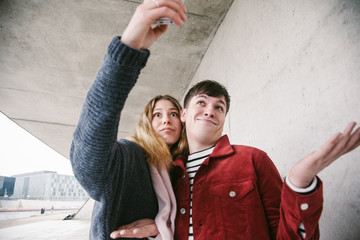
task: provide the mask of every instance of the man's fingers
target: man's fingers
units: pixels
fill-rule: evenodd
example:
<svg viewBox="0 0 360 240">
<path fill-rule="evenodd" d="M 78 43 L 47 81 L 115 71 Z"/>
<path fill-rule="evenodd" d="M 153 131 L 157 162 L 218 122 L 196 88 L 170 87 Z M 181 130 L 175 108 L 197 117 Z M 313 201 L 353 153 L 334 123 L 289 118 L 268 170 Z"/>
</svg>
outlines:
<svg viewBox="0 0 360 240">
<path fill-rule="evenodd" d="M 345 154 L 357 148 L 358 146 L 359 148 L 360 142 L 360 127 L 358 128 L 357 128 L 351 136 L 349 142 L 348 140 L 347 148 L 344 153 Z"/>
<path fill-rule="evenodd" d="M 342 134 L 341 132 L 337 133 L 327 142 L 320 148 L 320 154 L 318 155 L 323 156 L 324 162 L 324 166 L 326 166 L 330 164 L 338 158 L 347 153 L 353 150 L 359 146 L 360 142 L 360 128 L 357 128 L 353 133 L 353 130 L 356 124 L 356 122 L 351 122 L 345 129 Z"/>
<path fill-rule="evenodd" d="M 356 148 L 356 144 L 360 136 L 359 135 L 359 128 L 357 129 L 353 132 L 354 127 L 356 126 L 356 122 L 351 122 L 346 128 L 343 133 L 340 140 L 335 149 L 336 152 L 334 153 L 338 155 L 337 158 Z"/>
<path fill-rule="evenodd" d="M 350 135 L 356 124 L 356 122 L 352 122 L 350 123 L 349 123 L 347 127 L 345 129 L 343 133 L 346 135 Z"/>
</svg>

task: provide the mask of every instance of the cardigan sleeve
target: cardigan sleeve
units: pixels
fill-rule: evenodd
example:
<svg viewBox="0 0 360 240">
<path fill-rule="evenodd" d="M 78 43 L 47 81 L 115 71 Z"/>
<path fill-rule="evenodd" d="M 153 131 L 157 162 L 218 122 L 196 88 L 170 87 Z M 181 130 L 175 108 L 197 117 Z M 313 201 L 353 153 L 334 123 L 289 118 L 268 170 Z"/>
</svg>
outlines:
<svg viewBox="0 0 360 240">
<path fill-rule="evenodd" d="M 119 175 L 123 166 L 122 162 L 118 160 L 119 153 L 124 147 L 119 147 L 117 140 L 117 135 L 121 112 L 123 108 L 128 95 L 135 84 L 142 68 L 144 67 L 150 54 L 148 50 L 136 50 L 124 44 L 122 44 L 119 37 L 115 37 L 110 44 L 102 64 L 88 93 L 85 100 L 77 127 L 74 133 L 70 154 L 71 163 L 75 176 L 83 187 L 87 190 L 91 197 L 97 200 L 105 187 L 106 189 L 109 179 L 113 176 Z"/>
</svg>

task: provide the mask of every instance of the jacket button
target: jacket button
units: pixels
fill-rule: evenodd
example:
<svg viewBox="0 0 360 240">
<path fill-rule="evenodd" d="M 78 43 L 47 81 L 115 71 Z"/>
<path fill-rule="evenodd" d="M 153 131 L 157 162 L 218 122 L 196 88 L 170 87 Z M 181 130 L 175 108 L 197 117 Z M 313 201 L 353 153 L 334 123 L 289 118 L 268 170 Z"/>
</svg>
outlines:
<svg viewBox="0 0 360 240">
<path fill-rule="evenodd" d="M 183 173 L 182 179 L 185 179 L 186 177 L 185 173 L 184 175 Z"/>
<path fill-rule="evenodd" d="M 235 197 L 236 195 L 235 191 L 230 191 L 229 194 L 230 197 Z"/>
<path fill-rule="evenodd" d="M 181 214 L 185 214 L 186 213 L 186 209 L 185 208 L 181 208 L 180 211 Z"/>
<path fill-rule="evenodd" d="M 300 207 L 301 209 L 302 210 L 307 210 L 309 206 L 307 203 L 303 203 L 303 205 L 302 203 Z"/>
</svg>

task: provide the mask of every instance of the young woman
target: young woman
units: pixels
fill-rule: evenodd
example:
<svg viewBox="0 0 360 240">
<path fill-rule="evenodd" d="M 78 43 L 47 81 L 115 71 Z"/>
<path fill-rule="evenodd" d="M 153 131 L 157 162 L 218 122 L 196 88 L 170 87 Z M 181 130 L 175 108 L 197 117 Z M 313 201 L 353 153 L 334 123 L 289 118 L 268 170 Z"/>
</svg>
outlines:
<svg viewBox="0 0 360 240">
<path fill-rule="evenodd" d="M 144 218 L 153 219 L 158 215 L 160 218 L 158 226 L 160 234 L 164 235 L 163 239 L 170 239 L 166 236 L 171 237 L 175 215 L 175 200 L 168 174 L 168 170 L 174 157 L 185 151 L 187 147 L 183 128 L 179 118 L 181 106 L 175 99 L 169 96 L 157 96 L 147 104 L 140 118 L 134 134 L 130 140 L 124 139 L 117 140 L 118 126 L 122 109 L 126 99 L 149 55 L 149 51 L 137 51 L 122 43 L 116 36 L 111 43 L 102 65 L 84 103 L 79 122 L 74 134 L 71 152 L 71 161 L 74 173 L 77 179 L 95 201 L 92 217 L 90 239 L 110 239 L 110 233 L 118 227 Z M 162 234 L 161 225 L 165 228 Z"/>
<path fill-rule="evenodd" d="M 179 103 L 174 99 L 168 96 L 155 98 L 146 106 L 133 137 L 129 140 L 125 139 L 117 140 L 118 126 L 121 113 L 128 95 L 135 84 L 142 68 L 144 68 L 150 53 L 147 49 L 160 35 L 166 31 L 167 26 L 163 25 L 152 28 L 151 24 L 160 17 L 170 17 L 177 25 L 181 25 L 185 18 L 185 8 L 180 0 L 157 1 L 145 0 L 138 8 L 131 21 L 122 36 L 113 38 L 94 82 L 89 91 L 85 100 L 78 125 L 74 133 L 70 156 L 73 169 L 75 176 L 84 188 L 95 201 L 91 222 L 90 239 L 110 239 L 110 234 L 120 226 L 128 224 L 140 219 L 155 219 L 160 235 L 164 239 L 172 239 L 176 206 L 175 200 L 168 174 L 168 169 L 174 156 L 186 150 L 185 138 L 179 116 L 181 109 Z M 146 17 L 143 16 L 144 11 L 152 13 Z"/>
</svg>

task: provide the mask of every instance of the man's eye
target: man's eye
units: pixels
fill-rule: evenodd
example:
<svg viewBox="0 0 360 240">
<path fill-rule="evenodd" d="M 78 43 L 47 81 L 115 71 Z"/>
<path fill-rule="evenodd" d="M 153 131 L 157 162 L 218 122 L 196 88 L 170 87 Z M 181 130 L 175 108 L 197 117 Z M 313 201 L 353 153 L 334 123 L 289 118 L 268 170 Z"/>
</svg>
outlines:
<svg viewBox="0 0 360 240">
<path fill-rule="evenodd" d="M 215 108 L 222 111 L 223 111 L 223 107 L 219 106 L 217 107 Z"/>
<path fill-rule="evenodd" d="M 203 101 L 199 101 L 198 104 L 200 105 L 204 105 L 206 103 Z"/>
</svg>

